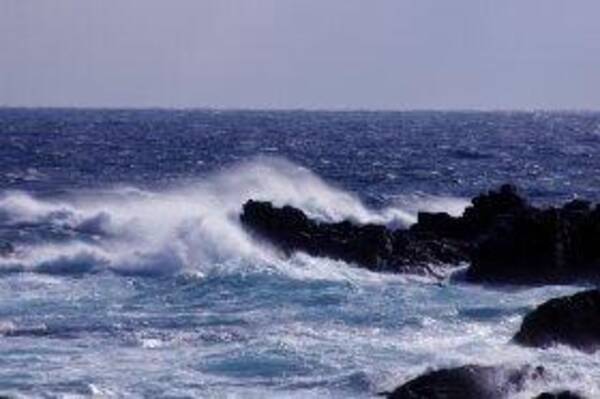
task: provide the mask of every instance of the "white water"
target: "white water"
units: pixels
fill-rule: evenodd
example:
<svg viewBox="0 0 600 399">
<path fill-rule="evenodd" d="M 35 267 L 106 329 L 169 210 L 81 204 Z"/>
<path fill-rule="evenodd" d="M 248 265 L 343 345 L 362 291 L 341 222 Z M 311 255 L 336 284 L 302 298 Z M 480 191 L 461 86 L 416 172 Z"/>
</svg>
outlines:
<svg viewBox="0 0 600 399">
<path fill-rule="evenodd" d="M 127 273 L 169 273 L 179 271 L 203 274 L 215 265 L 241 260 L 247 263 L 277 266 L 281 260 L 263 243 L 255 243 L 241 228 L 238 219 L 242 204 L 249 199 L 268 200 L 279 206 L 288 204 L 302 209 L 312 217 L 329 221 L 349 219 L 362 223 L 372 222 L 404 227 L 414 222 L 417 209 L 413 201 L 410 212 L 394 207 L 375 211 L 364 206 L 358 198 L 326 183 L 309 171 L 282 160 L 264 158 L 231 168 L 185 186 L 157 192 L 145 191 L 124 187 L 98 192 L 79 194 L 64 200 L 40 200 L 20 192 L 5 193 L 0 200 L 0 215 L 11 224 L 39 224 L 49 226 L 51 230 L 68 233 L 72 238 L 59 242 L 42 242 L 20 245 L 15 256 L 0 261 L 2 268 L 64 273 L 107 269 Z M 439 209 L 445 203 L 456 203 L 454 199 L 441 198 L 437 202 L 429 197 L 420 209 Z"/>
<path fill-rule="evenodd" d="M 423 278 L 374 273 L 338 262 L 298 254 L 286 260 L 265 244 L 253 241 L 237 222 L 242 203 L 251 198 L 273 201 L 276 205 L 291 204 L 322 220 L 353 220 L 405 226 L 413 222 L 418 209 L 460 213 L 466 202 L 462 199 L 416 195 L 397 197 L 391 202 L 399 205 L 380 210 L 369 209 L 356 197 L 326 183 L 307 170 L 277 159 L 259 159 L 168 190 L 151 191 L 125 187 L 75 194 L 59 200 L 42 200 L 20 192 L 5 193 L 0 200 L 0 218 L 5 226 L 32 231 L 33 239 L 16 242 L 16 255 L 0 260 L 0 268 L 25 271 L 0 277 L 0 333 L 25 330 L 46 331 L 76 329 L 75 338 L 37 337 L 5 337 L 0 343 L 0 356 L 7 361 L 4 372 L 0 372 L 0 392 L 4 392 L 3 380 L 18 381 L 25 357 L 32 380 L 45 382 L 32 397 L 41 397 L 45 389 L 59 397 L 145 397 L 163 394 L 203 397 L 265 398 L 370 397 L 379 391 L 388 390 L 428 369 L 472 363 L 498 365 L 542 364 L 548 369 L 549 379 L 529 384 L 525 392 L 514 396 L 526 399 L 543 390 L 572 388 L 600 398 L 600 356 L 585 354 L 563 347 L 541 350 L 524 349 L 509 343 L 524 313 L 546 299 L 576 291 L 578 287 L 550 287 L 514 290 L 454 283 L 441 286 Z M 7 393 L 20 393 L 26 388 L 7 389 Z M 108 336 L 96 330 L 98 326 L 110 330 Z M 155 274 L 168 279 L 144 278 Z"/>
</svg>

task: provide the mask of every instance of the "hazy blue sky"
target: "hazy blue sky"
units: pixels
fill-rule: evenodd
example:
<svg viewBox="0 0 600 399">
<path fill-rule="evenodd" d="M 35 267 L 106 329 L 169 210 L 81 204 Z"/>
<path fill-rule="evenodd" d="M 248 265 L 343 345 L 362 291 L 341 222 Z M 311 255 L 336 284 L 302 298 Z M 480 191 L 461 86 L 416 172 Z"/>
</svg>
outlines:
<svg viewBox="0 0 600 399">
<path fill-rule="evenodd" d="M 0 105 L 181 107 L 322 108 L 377 108 L 381 109 L 450 108 L 501 108 L 505 109 L 536 108 L 600 109 L 600 0 L 192 0 L 0 0 Z"/>
</svg>

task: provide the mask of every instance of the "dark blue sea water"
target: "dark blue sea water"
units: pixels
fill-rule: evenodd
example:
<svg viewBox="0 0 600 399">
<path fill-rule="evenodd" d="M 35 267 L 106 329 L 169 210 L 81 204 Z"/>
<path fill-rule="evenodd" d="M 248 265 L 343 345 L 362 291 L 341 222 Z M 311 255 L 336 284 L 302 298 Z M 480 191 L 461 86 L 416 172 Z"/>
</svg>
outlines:
<svg viewBox="0 0 600 399">
<path fill-rule="evenodd" d="M 524 289 L 471 285 L 452 280 L 441 285 L 424 277 L 372 273 L 343 263 L 297 254 L 288 259 L 247 235 L 236 220 L 242 203 L 252 197 L 300 207 L 314 217 L 329 220 L 351 219 L 404 226 L 413 222 L 417 210 L 445 210 L 459 215 L 473 195 L 508 181 L 518 184 L 534 202 L 548 204 L 580 196 L 600 202 L 600 113 L 440 112 L 306 112 L 119 110 L 38 110 L 0 109 L 0 251 L 10 245 L 15 251 L 0 256 L 0 393 L 25 397 L 371 398 L 430 368 L 467 364 L 544 364 L 554 378 L 533 383 L 519 397 L 527 398 L 544 389 L 570 387 L 600 397 L 600 355 L 583 354 L 561 347 L 543 351 L 521 348 L 509 343 L 524 313 L 545 299 L 576 291 L 579 287 L 541 287 Z"/>
</svg>

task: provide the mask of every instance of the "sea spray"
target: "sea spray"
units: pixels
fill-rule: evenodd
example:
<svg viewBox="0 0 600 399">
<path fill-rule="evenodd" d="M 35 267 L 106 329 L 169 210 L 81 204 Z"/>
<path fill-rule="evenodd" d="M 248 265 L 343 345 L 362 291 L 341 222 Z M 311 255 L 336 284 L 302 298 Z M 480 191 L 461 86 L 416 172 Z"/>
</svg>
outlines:
<svg viewBox="0 0 600 399">
<path fill-rule="evenodd" d="M 303 209 L 312 217 L 325 221 L 351 220 L 357 223 L 381 223 L 404 228 L 415 220 L 415 215 L 396 207 L 375 210 L 367 207 L 355 196 L 327 183 L 306 169 L 281 159 L 260 158 L 253 161 L 234 166 L 182 186 L 177 186 L 156 192 L 125 187 L 73 194 L 69 197 L 58 199 L 39 199 L 22 192 L 6 192 L 0 200 L 0 211 L 7 225 L 12 227 L 29 226 L 30 233 L 16 239 L 18 249 L 14 256 L 0 260 L 0 264 L 6 269 L 64 273 L 110 270 L 120 273 L 158 274 L 182 271 L 202 273 L 216 265 L 234 262 L 272 266 L 282 262 L 268 244 L 255 242 L 240 226 L 238 219 L 242 204 L 249 198 L 268 200 L 280 205 L 289 204 Z M 429 198 L 423 207 L 430 208 L 433 201 Z"/>
</svg>

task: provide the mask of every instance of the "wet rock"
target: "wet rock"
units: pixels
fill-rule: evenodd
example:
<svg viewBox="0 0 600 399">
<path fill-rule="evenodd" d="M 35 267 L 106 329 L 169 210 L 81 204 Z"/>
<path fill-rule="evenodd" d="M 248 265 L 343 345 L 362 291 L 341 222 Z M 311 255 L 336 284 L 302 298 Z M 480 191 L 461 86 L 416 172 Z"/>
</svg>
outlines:
<svg viewBox="0 0 600 399">
<path fill-rule="evenodd" d="M 586 398 L 577 393 L 570 391 L 561 391 L 559 392 L 546 392 L 542 393 L 534 398 L 535 399 L 584 399 Z"/>
<path fill-rule="evenodd" d="M 426 373 L 400 386 L 392 392 L 383 394 L 390 399 L 489 399 L 503 399 L 523 389 L 526 382 L 531 379 L 543 378 L 544 372 L 542 367 L 533 368 L 529 366 L 516 369 L 473 365 L 467 365 L 461 367 L 439 370 Z"/>
<path fill-rule="evenodd" d="M 288 206 L 277 208 L 267 202 L 251 201 L 245 203 L 241 219 L 242 223 L 252 229 L 287 253 L 300 250 L 316 256 L 327 256 L 368 265 L 374 268 L 379 267 L 383 260 L 390 257 L 392 250 L 391 235 L 384 226 L 368 225 L 358 226 L 347 221 L 329 224 L 317 222 L 309 219 L 301 210 Z"/>
<path fill-rule="evenodd" d="M 464 210 L 464 214 L 460 217 L 453 217 L 446 213 L 437 213 L 419 212 L 417 223 L 410 228 L 414 231 L 428 232 L 440 237 L 457 239 L 463 241 L 469 241 L 476 240 L 490 231 L 500 218 L 509 215 L 522 214 L 532 209 L 526 200 L 519 193 L 515 186 L 506 184 L 500 187 L 498 191 L 493 190 L 479 195 L 472 199 L 472 204 Z"/>
<path fill-rule="evenodd" d="M 529 204 L 512 185 L 503 185 L 500 189 L 476 196 L 461 217 L 453 217 L 446 213 L 419 213 L 417 223 L 405 230 L 392 230 L 380 225 L 360 225 L 347 221 L 336 223 L 318 222 L 307 217 L 301 210 L 288 206 L 277 208 L 270 203 L 250 200 L 244 205 L 241 220 L 245 227 L 287 253 L 303 251 L 315 256 L 323 256 L 355 263 L 373 270 L 400 272 L 427 272 L 431 265 L 455 264 L 466 261 L 471 263 L 465 278 L 474 282 L 525 284 L 571 283 L 578 281 L 600 281 L 600 206 L 593 207 L 588 201 L 574 200 L 559 208 L 537 208 Z"/>
<path fill-rule="evenodd" d="M 522 197 L 514 186 L 504 185 L 497 191 L 491 191 L 474 198 L 462 217 L 456 218 L 439 215 L 426 215 L 412 228 L 434 230 L 444 238 L 450 237 L 470 243 L 469 260 L 471 264 L 466 274 L 467 279 L 474 282 L 525 284 L 556 284 L 600 280 L 600 205 L 593 209 L 590 202 L 577 199 L 566 204 L 561 208 L 537 208 L 531 205 Z"/>
<path fill-rule="evenodd" d="M 472 199 L 472 205 L 466 208 L 463 216 L 459 218 L 464 226 L 463 229 L 468 238 L 477 238 L 483 234 L 485 234 L 497 223 L 498 219 L 508 215 L 518 215 L 526 213 L 532 209 L 527 200 L 522 197 L 515 185 L 505 184 L 497 191 L 492 190 L 487 193 L 482 194 Z"/>
<path fill-rule="evenodd" d="M 524 214 L 514 215 L 505 215 L 496 219 L 495 224 L 485 236 L 481 237 L 471 259 L 472 263 L 468 273 L 468 279 L 475 281 L 484 281 L 514 283 L 538 283 L 558 281 L 564 278 L 576 278 L 567 274 L 565 259 L 565 240 L 568 234 L 558 212 L 554 210 L 549 210 L 544 212 L 532 211 Z"/>
<path fill-rule="evenodd" d="M 459 238 L 461 239 L 468 234 L 461 219 L 453 217 L 447 213 L 443 212 L 437 213 L 419 212 L 417 216 L 417 223 L 412 226 L 410 231 L 431 234 L 435 236 Z"/>
<path fill-rule="evenodd" d="M 489 232 L 481 237 L 472 256 L 472 264 L 468 276 L 471 280 L 516 283 L 567 283 L 579 280 L 597 280 L 600 276 L 600 212 L 572 208 L 570 203 L 561 209 L 550 208 L 543 210 L 532 208 L 527 211 L 498 217 Z"/>
<path fill-rule="evenodd" d="M 392 231 L 384 226 L 371 224 L 360 225 L 347 221 L 336 223 L 317 222 L 308 218 L 301 210 L 288 206 L 277 208 L 270 203 L 250 200 L 244 204 L 240 219 L 243 225 L 254 233 L 271 243 L 287 254 L 297 251 L 302 251 L 314 256 L 322 256 L 353 263 L 374 270 L 425 273 L 429 272 L 431 264 L 457 263 L 468 258 L 462 244 L 424 233 L 405 230 Z"/>
<path fill-rule="evenodd" d="M 519 331 L 514 337 L 514 341 L 525 346 L 544 348 L 556 344 L 564 344 L 588 352 L 596 351 L 600 346 L 600 290 L 596 289 L 578 293 L 574 295 L 552 299 L 542 304 L 525 317 Z"/>
</svg>

